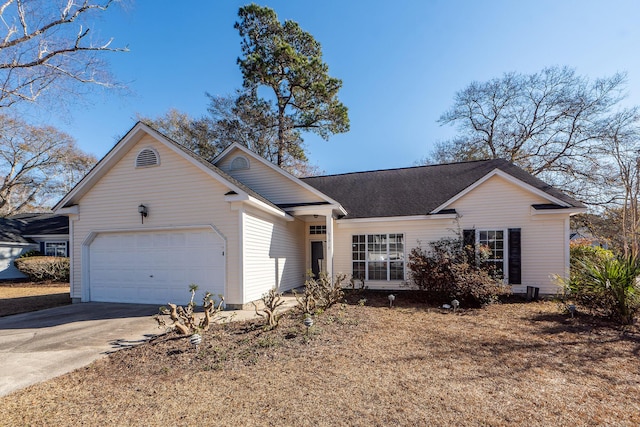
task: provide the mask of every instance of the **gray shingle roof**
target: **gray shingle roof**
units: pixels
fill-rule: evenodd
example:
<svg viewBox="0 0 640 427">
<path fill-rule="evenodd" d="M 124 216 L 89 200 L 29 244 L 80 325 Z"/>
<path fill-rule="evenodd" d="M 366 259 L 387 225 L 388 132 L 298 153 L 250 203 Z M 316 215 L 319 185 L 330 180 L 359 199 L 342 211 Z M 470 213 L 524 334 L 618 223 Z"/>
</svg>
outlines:
<svg viewBox="0 0 640 427">
<path fill-rule="evenodd" d="M 25 226 L 24 222 L 19 220 L 8 218 L 0 218 L 0 242 L 7 243 L 7 242 L 16 243 L 30 243 L 30 241 L 22 236 L 22 232 Z"/>
<path fill-rule="evenodd" d="M 341 203 L 348 213 L 347 218 L 387 217 L 396 216 L 426 215 L 495 169 L 498 169 L 574 207 L 584 208 L 584 205 L 514 165 L 502 159 L 492 159 L 479 161 L 362 172 L 304 178 L 303 181 Z"/>
<path fill-rule="evenodd" d="M 48 235 L 64 235 L 69 233 L 69 224 L 67 216 L 62 215 L 35 213 L 30 213 L 26 214 L 19 214 L 6 218 L 0 218 L 0 242 L 27 243 L 33 242 L 25 236 Z"/>
</svg>

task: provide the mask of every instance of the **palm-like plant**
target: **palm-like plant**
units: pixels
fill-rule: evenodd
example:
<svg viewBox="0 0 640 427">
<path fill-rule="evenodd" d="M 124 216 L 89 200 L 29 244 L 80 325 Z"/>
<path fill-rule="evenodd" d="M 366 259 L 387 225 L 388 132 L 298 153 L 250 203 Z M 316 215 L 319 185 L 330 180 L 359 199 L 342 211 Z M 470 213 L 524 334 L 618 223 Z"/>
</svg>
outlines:
<svg viewBox="0 0 640 427">
<path fill-rule="evenodd" d="M 637 280 L 640 275 L 640 263 L 637 258 L 627 256 L 602 260 L 598 263 L 587 259 L 583 263 L 585 275 L 581 284 L 573 283 L 570 290 L 574 297 L 581 303 L 600 311 L 604 314 L 615 318 L 623 324 L 632 324 L 636 314 L 640 308 L 640 287 Z"/>
</svg>

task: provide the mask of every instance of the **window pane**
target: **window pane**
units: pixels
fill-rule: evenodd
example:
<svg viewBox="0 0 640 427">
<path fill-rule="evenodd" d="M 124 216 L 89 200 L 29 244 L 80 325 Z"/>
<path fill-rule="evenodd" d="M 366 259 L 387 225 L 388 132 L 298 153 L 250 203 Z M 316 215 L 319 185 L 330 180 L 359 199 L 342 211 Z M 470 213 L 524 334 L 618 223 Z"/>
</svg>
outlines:
<svg viewBox="0 0 640 427">
<path fill-rule="evenodd" d="M 404 277 L 403 262 L 399 262 L 395 261 L 397 262 L 391 262 L 390 265 L 390 280 L 404 280 Z"/>
<path fill-rule="evenodd" d="M 355 279 L 365 279 L 365 263 L 363 262 L 353 262 L 353 270 L 352 274 Z"/>
<path fill-rule="evenodd" d="M 67 255 L 66 251 L 67 247 L 66 242 L 45 242 L 45 256 L 53 256 L 66 257 Z"/>
<path fill-rule="evenodd" d="M 352 262 L 353 276 L 356 278 L 362 277 L 366 280 L 404 280 L 404 234 L 370 234 L 368 235 L 352 235 Z"/>
<path fill-rule="evenodd" d="M 490 250 L 489 256 L 485 263 L 490 273 L 495 277 L 502 278 L 504 274 L 505 249 L 504 232 L 503 230 L 488 230 L 478 232 L 479 244 L 486 247 Z"/>
<path fill-rule="evenodd" d="M 369 280 L 387 280 L 387 262 L 368 262 L 368 276 Z"/>
</svg>

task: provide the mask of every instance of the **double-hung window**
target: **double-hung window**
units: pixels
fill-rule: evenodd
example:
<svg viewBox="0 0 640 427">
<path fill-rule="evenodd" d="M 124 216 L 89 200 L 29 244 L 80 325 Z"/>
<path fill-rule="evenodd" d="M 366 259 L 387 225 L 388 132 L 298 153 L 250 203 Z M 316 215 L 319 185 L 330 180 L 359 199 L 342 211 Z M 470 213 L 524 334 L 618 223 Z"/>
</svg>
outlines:
<svg viewBox="0 0 640 427">
<path fill-rule="evenodd" d="M 470 246 L 476 250 L 483 251 L 483 259 L 487 265 L 491 266 L 494 274 L 498 277 L 504 279 L 506 283 L 517 285 L 521 284 L 522 280 L 522 246 L 521 242 L 523 234 L 521 228 L 510 228 L 506 229 L 483 229 L 479 230 L 473 229 L 463 230 L 463 237 L 465 246 Z"/>
<path fill-rule="evenodd" d="M 365 280 L 404 280 L 404 234 L 367 234 L 365 235 L 356 235 L 352 236 L 352 273 L 354 278 L 361 278 Z"/>
<path fill-rule="evenodd" d="M 480 230 L 478 233 L 477 241 L 481 248 L 485 249 L 487 258 L 484 260 L 484 264 L 492 268 L 492 273 L 499 278 L 504 278 L 506 269 L 506 257 L 505 250 L 507 246 L 506 243 L 506 234 L 504 230 Z"/>
<path fill-rule="evenodd" d="M 44 256 L 50 256 L 67 257 L 67 242 L 44 242 Z"/>
</svg>

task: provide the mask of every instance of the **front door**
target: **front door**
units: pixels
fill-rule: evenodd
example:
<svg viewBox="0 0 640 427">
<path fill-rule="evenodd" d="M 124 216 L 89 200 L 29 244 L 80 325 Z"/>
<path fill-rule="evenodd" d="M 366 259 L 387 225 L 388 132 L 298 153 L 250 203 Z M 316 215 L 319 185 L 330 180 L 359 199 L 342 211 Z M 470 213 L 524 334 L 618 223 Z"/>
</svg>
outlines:
<svg viewBox="0 0 640 427">
<path fill-rule="evenodd" d="M 322 271 L 321 264 L 324 259 L 324 250 L 322 241 L 311 241 L 311 268 L 314 278 L 318 278 L 321 271 Z"/>
</svg>

